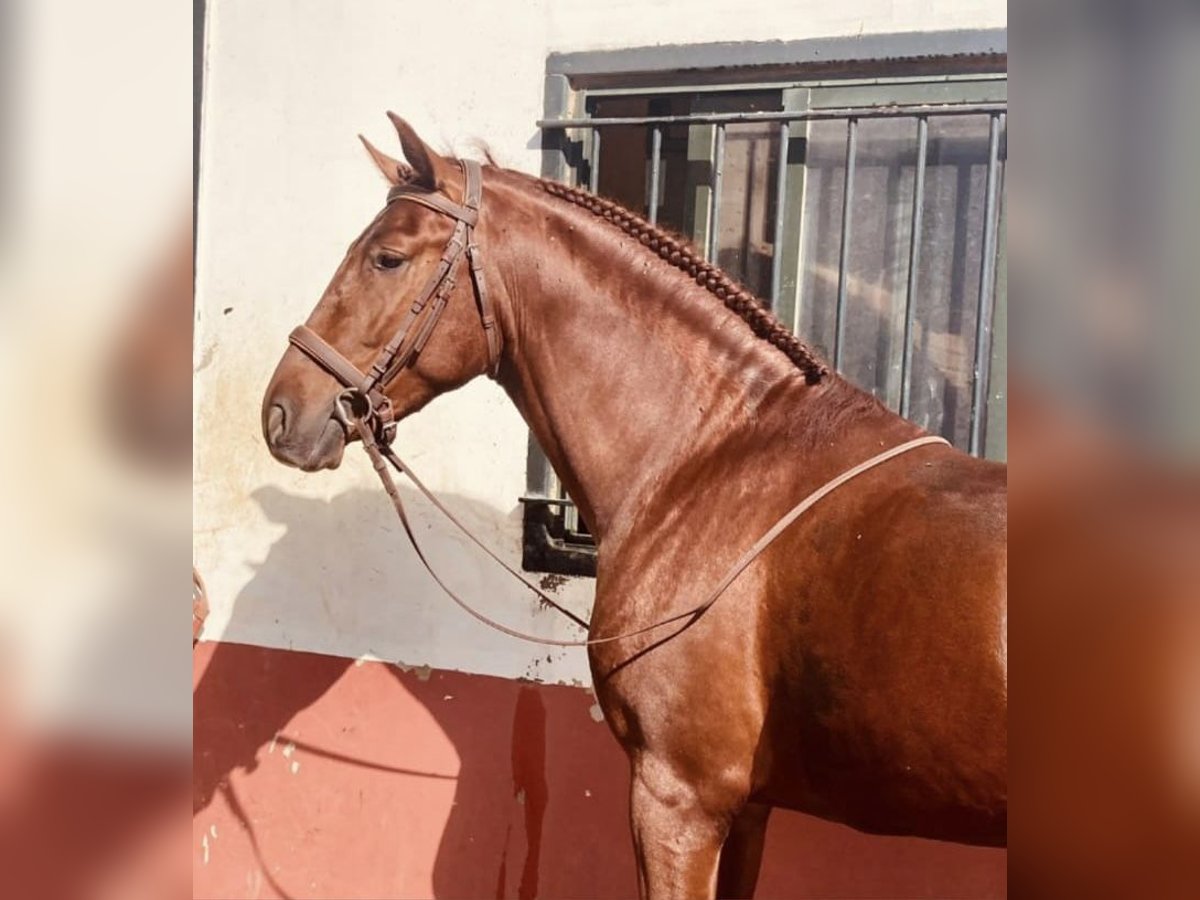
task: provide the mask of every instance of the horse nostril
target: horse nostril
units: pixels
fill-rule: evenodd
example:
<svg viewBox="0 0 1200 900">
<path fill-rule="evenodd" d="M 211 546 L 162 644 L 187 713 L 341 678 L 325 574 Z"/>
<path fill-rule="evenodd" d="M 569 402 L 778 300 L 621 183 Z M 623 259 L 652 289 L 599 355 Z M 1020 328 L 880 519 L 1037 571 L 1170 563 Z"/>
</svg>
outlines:
<svg viewBox="0 0 1200 900">
<path fill-rule="evenodd" d="M 266 435 L 269 445 L 277 446 L 286 432 L 287 418 L 284 406 L 277 402 L 272 404 L 268 412 L 267 421 Z"/>
</svg>

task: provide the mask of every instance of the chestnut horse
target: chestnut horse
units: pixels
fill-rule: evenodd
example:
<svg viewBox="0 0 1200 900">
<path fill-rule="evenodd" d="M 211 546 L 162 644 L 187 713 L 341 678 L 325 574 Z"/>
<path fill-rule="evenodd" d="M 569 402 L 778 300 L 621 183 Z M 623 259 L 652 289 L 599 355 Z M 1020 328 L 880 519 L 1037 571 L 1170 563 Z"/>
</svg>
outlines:
<svg viewBox="0 0 1200 900">
<path fill-rule="evenodd" d="M 1006 842 L 1006 467 L 932 444 L 892 459 L 843 485 L 787 528 L 694 624 L 588 648 L 596 695 L 631 764 L 631 818 L 642 895 L 649 897 L 750 896 L 755 886 L 770 807 L 787 807 L 873 832 L 993 845 Z M 862 461 L 923 433 L 835 374 L 740 287 L 681 240 L 594 195 L 489 165 L 482 168 L 482 200 L 474 232 L 498 330 L 498 351 L 485 334 L 473 282 L 462 259 L 437 328 L 385 391 L 397 419 L 485 372 L 497 379 L 526 420 L 597 541 L 597 572 L 591 636 L 624 634 L 688 608 L 800 499 Z M 464 202 L 464 168 L 432 151 L 403 120 L 393 116 L 407 164 L 366 146 L 394 190 L 422 194 L 421 201 L 389 203 L 354 242 L 306 325 L 362 371 L 376 359 L 438 263 L 457 224 L 439 208 Z M 306 471 L 337 467 L 351 433 L 334 413 L 342 384 L 293 346 L 284 355 L 265 394 L 262 429 L 274 457 Z"/>
</svg>

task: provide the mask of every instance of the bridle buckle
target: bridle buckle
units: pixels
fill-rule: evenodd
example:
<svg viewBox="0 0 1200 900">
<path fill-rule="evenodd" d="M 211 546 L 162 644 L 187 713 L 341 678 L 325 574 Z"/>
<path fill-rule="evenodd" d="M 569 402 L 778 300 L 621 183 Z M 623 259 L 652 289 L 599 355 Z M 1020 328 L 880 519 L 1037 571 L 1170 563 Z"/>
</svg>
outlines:
<svg viewBox="0 0 1200 900">
<path fill-rule="evenodd" d="M 370 398 L 367 394 L 356 388 L 349 388 L 339 393 L 334 402 L 334 416 L 345 429 L 353 431 L 357 420 L 369 421 L 374 415 L 375 411 Z"/>
<path fill-rule="evenodd" d="M 357 388 L 348 388 L 335 397 L 333 413 L 334 417 L 341 425 L 349 437 L 357 433 L 357 423 L 361 421 L 367 425 L 380 443 L 385 446 L 390 445 L 395 436 L 397 422 L 393 419 L 390 399 L 383 397 L 377 406 L 372 400 L 370 394 Z"/>
</svg>

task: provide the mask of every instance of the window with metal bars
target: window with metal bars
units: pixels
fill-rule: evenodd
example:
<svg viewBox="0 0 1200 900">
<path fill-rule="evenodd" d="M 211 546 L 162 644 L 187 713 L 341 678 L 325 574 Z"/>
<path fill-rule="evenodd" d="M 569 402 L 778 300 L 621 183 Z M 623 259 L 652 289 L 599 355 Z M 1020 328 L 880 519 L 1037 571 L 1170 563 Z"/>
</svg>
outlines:
<svg viewBox="0 0 1200 900">
<path fill-rule="evenodd" d="M 717 73 L 698 67 L 679 73 L 614 76 L 602 72 L 549 77 L 543 130 L 547 176 L 585 186 L 691 238 L 706 255 L 752 290 L 842 374 L 921 426 L 975 455 L 1005 458 L 1006 318 L 1003 179 L 1006 159 L 1007 80 L 1003 53 L 865 61 L 811 65 L 760 79 L 754 67 Z M 594 544 L 532 438 L 525 516 L 525 568 L 573 574 L 594 574 Z"/>
</svg>

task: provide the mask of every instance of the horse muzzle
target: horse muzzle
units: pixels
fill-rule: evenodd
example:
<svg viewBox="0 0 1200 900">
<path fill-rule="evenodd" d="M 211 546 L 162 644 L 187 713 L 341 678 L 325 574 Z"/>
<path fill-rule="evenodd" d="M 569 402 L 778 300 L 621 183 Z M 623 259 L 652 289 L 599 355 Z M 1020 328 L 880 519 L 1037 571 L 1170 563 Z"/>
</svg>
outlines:
<svg viewBox="0 0 1200 900">
<path fill-rule="evenodd" d="M 308 472 L 338 468 L 343 457 L 348 435 L 336 412 L 325 411 L 323 415 L 305 415 L 284 396 L 267 399 L 263 414 L 263 434 L 272 456 L 282 463 Z"/>
</svg>

